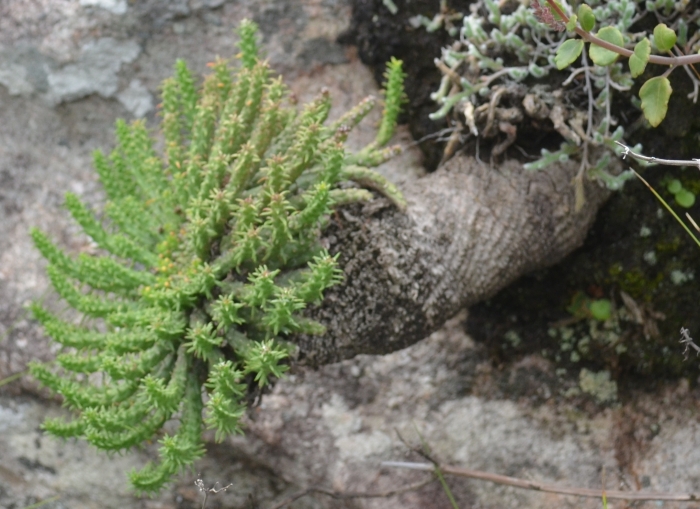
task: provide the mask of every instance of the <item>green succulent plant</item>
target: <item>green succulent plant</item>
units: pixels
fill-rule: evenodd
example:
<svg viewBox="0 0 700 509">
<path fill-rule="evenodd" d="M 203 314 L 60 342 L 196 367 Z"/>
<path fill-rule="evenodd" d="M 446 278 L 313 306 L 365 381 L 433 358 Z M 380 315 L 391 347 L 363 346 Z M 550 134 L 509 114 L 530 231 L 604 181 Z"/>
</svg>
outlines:
<svg viewBox="0 0 700 509">
<path fill-rule="evenodd" d="M 239 28 L 240 67 L 232 70 L 223 59 L 215 61 L 200 90 L 184 62 L 177 61 L 174 76 L 163 83 L 161 112 L 164 158 L 154 149 L 154 141 L 143 122 L 116 122 L 117 146 L 109 156 L 96 151 L 93 161 L 107 197 L 103 215 L 94 213 L 73 194 L 66 195 L 66 206 L 76 221 L 101 250 L 101 255 L 69 257 L 40 230 L 32 230 L 33 242 L 48 262 L 48 274 L 56 292 L 84 318 L 79 325 L 65 320 L 38 303 L 31 310 L 48 335 L 63 347 L 54 364 L 32 363 L 31 375 L 61 396 L 74 415 L 73 420 L 48 419 L 42 427 L 57 437 L 78 437 L 105 451 L 122 451 L 157 439 L 160 460 L 128 475 L 137 491 L 156 492 L 177 473 L 205 454 L 202 432 L 213 428 L 217 441 L 241 430 L 240 420 L 251 397 L 286 371 L 293 345 L 286 340 L 293 334 L 323 334 L 323 325 L 303 316 L 304 307 L 321 302 L 324 290 L 342 280 L 336 257 L 323 250 L 318 239 L 333 206 L 373 198 L 372 192 L 351 183 L 357 181 L 389 197 L 399 208 L 404 206 L 400 192 L 370 167 L 378 165 L 397 152 L 396 147 L 382 148 L 392 135 L 403 96 L 402 62 L 393 59 L 388 65 L 384 113 L 377 140 L 356 154 L 347 153 L 343 144 L 349 132 L 373 107 L 376 99 L 370 97 L 336 121 L 326 125 L 331 103 L 327 92 L 299 110 L 282 83 L 258 57 L 255 23 L 244 21 Z"/>
<path fill-rule="evenodd" d="M 449 118 L 464 136 L 494 137 L 495 132 L 492 112 L 503 96 L 511 95 L 509 106 L 520 109 L 540 122 L 545 118 L 564 139 L 557 150 L 541 149 L 541 157 L 524 165 L 527 170 L 541 170 L 556 162 L 563 162 L 573 158 L 581 161 L 581 171 L 576 179 L 578 206 L 582 205 L 583 175 L 598 180 L 612 190 L 619 190 L 634 174 L 627 170 L 618 174 L 609 171 L 611 157 L 623 155 L 624 150 L 618 143 L 637 128 L 621 121 L 613 105 L 614 99 L 625 98 L 651 126 L 657 127 L 666 116 L 672 90 L 668 75 L 677 68 L 683 68 L 693 84 L 692 99 L 697 100 L 700 88 L 700 76 L 692 66 L 700 61 L 696 9 L 692 2 L 672 0 L 592 0 L 499 2 L 494 0 L 475 0 L 463 20 L 459 38 L 443 50 L 441 58 L 436 62 L 443 76 L 440 86 L 430 97 L 439 104 L 439 109 L 430 116 L 434 119 Z M 545 106 L 528 111 L 523 98 L 510 92 L 518 89 L 519 84 Z M 636 82 L 642 84 L 637 97 L 630 93 Z M 654 17 L 660 21 L 654 28 L 645 28 Z M 558 112 L 547 119 L 544 110 Z M 632 150 L 641 151 L 641 145 L 636 145 Z M 504 132 L 499 138 L 508 138 Z"/>
</svg>

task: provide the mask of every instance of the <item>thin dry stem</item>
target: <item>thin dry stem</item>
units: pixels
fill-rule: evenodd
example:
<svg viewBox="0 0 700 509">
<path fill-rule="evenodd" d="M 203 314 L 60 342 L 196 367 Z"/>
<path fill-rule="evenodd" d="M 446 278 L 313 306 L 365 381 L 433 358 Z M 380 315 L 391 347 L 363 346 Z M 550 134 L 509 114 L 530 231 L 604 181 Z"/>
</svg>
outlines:
<svg viewBox="0 0 700 509">
<path fill-rule="evenodd" d="M 625 150 L 622 155 L 623 159 L 628 155 L 636 159 L 650 163 L 674 166 L 694 166 L 700 169 L 700 159 L 684 160 L 664 159 L 646 156 L 635 152 L 628 146 L 618 141 L 614 142 Z"/>
<path fill-rule="evenodd" d="M 700 347 L 697 345 L 695 343 L 689 334 L 689 330 L 685 328 L 681 328 L 680 332 L 682 336 L 680 342 L 685 345 L 684 353 L 684 359 L 687 360 L 690 348 L 692 348 L 696 351 L 696 355 L 700 355 Z"/>
<path fill-rule="evenodd" d="M 560 486 L 475 470 L 451 466 L 440 466 L 441 471 L 446 474 L 486 481 L 518 488 L 557 494 L 584 497 L 600 498 L 604 496 L 609 499 L 644 501 L 700 501 L 700 494 L 690 493 L 648 492 L 628 492 L 617 490 L 607 490 Z M 404 468 L 427 471 L 434 471 L 435 466 L 428 463 L 394 462 L 383 462 L 381 466 Z"/>
<path fill-rule="evenodd" d="M 634 54 L 632 51 L 620 46 L 605 41 L 577 26 L 574 31 L 586 41 L 614 52 L 620 55 L 628 58 Z M 700 63 L 700 54 L 693 54 L 681 56 L 667 57 L 656 55 L 649 55 L 649 62 L 662 65 L 673 67 L 689 65 L 696 63 Z M 552 0 L 546 0 L 548 5 L 560 16 L 564 24 L 568 23 L 569 18 L 563 10 Z"/>
</svg>

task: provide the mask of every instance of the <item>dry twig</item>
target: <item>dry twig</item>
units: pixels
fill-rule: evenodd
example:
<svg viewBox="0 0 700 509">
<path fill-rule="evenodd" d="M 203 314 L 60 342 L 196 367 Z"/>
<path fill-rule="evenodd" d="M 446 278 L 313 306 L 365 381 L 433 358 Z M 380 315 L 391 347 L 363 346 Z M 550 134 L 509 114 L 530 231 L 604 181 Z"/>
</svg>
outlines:
<svg viewBox="0 0 700 509">
<path fill-rule="evenodd" d="M 217 494 L 222 491 L 225 491 L 234 484 L 232 483 L 222 488 L 216 489 L 216 484 L 210 488 L 206 488 L 202 479 L 198 478 L 194 484 L 198 487 L 199 491 L 204 493 L 204 499 L 202 505 L 202 509 L 205 509 L 207 499 L 209 493 Z"/>
<path fill-rule="evenodd" d="M 608 499 L 632 500 L 639 501 L 700 501 L 700 494 L 690 493 L 648 492 L 628 492 L 616 490 L 591 489 L 587 488 L 567 487 L 527 480 L 486 472 L 451 466 L 440 466 L 442 473 L 463 477 L 483 480 L 499 484 L 525 489 L 550 493 L 583 497 L 602 498 L 604 494 Z M 436 467 L 428 463 L 390 462 L 383 462 L 381 466 L 404 468 L 427 471 L 433 471 Z"/>
<path fill-rule="evenodd" d="M 700 169 L 700 159 L 685 160 L 665 159 L 647 156 L 636 153 L 628 146 L 618 141 L 614 142 L 625 150 L 622 155 L 623 159 L 628 155 L 636 159 L 650 163 L 674 166 L 694 166 Z"/>
<path fill-rule="evenodd" d="M 696 352 L 696 355 L 700 355 L 700 347 L 694 343 L 693 339 L 689 336 L 689 330 L 685 328 L 681 328 L 681 333 L 682 337 L 680 343 L 684 344 L 685 348 L 683 353 L 684 355 L 684 360 L 688 359 L 689 348 L 693 348 Z"/>
</svg>

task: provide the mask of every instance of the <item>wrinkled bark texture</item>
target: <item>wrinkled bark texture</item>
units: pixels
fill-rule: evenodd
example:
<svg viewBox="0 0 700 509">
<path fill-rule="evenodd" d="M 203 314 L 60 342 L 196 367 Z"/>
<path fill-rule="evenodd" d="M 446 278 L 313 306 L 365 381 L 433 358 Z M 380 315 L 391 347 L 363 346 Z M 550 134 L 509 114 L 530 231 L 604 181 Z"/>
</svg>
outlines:
<svg viewBox="0 0 700 509">
<path fill-rule="evenodd" d="M 328 327 L 327 335 L 318 337 L 303 337 L 298 342 L 303 362 L 315 365 L 346 359 L 358 354 L 384 354 L 410 345 L 429 335 L 460 310 L 490 296 L 526 272 L 554 264 L 582 243 L 587 230 L 608 193 L 594 184 L 587 184 L 587 200 L 577 212 L 572 181 L 579 167 L 574 162 L 553 166 L 542 172 L 528 172 L 513 160 L 492 167 L 465 156 L 452 158 L 436 172 L 408 184 L 403 191 L 409 204 L 405 213 L 381 201 L 338 212 L 332 228 L 325 234 L 333 252 L 340 252 L 346 282 L 328 291 L 322 307 L 313 314 Z"/>
</svg>

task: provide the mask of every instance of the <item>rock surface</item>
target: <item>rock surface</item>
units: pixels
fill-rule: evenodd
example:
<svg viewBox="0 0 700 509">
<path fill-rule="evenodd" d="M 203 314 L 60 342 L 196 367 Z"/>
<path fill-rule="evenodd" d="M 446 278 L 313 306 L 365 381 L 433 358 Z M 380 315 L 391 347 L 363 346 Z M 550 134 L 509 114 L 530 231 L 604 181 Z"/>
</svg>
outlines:
<svg viewBox="0 0 700 509">
<path fill-rule="evenodd" d="M 604 478 L 607 489 L 695 491 L 700 490 L 698 439 L 700 428 L 697 418 L 699 391 L 682 382 L 653 394 L 633 394 L 623 403 L 604 408 L 559 397 L 560 383 L 551 365 L 539 358 L 524 358 L 502 370 L 494 367 L 484 349 L 463 333 L 463 316 L 459 316 L 438 333 L 410 348 L 383 357 L 363 356 L 315 371 L 299 371 L 282 380 L 246 420 L 247 434 L 216 445 L 209 436 L 208 456 L 197 464 L 197 472 L 181 476 L 176 485 L 156 499 L 137 499 L 128 492 L 123 471 L 143 465 L 152 450 L 111 458 L 81 443 L 63 443 L 42 435 L 37 427 L 43 418 L 61 413 L 57 406 L 27 395 L 0 398 L 0 505 L 17 509 L 60 494 L 47 508 L 197 508 L 202 500 L 194 485 L 198 473 L 207 485 L 233 486 L 208 500 L 208 508 L 270 508 L 310 486 L 343 492 L 384 492 L 429 478 L 428 474 L 382 467 L 381 461 L 425 461 L 400 440 L 419 448 L 421 438 L 431 447 L 433 456 L 445 463 L 565 486 L 600 487 Z M 600 500 L 557 496 L 457 478 L 447 478 L 460 507 L 599 508 Z M 403 508 L 449 508 L 449 503 L 437 482 L 392 498 L 339 501 L 316 494 L 299 499 L 292 507 Z M 651 502 L 634 507 L 698 507 L 697 503 L 665 505 Z M 612 501 L 608 507 L 628 507 Z"/>
<path fill-rule="evenodd" d="M 559 394 L 571 381 L 556 375 L 556 368 L 535 355 L 499 364 L 462 332 L 463 315 L 430 338 L 410 348 L 382 357 L 363 356 L 314 371 L 300 370 L 279 383 L 247 419 L 248 434 L 217 445 L 210 436 L 209 454 L 196 466 L 206 484 L 234 484 L 225 492 L 209 498 L 207 507 L 268 508 L 311 485 L 339 491 L 379 492 L 424 479 L 426 474 L 382 468 L 381 460 L 423 461 L 398 440 L 397 430 L 412 445 L 418 444 L 418 430 L 440 461 L 529 479 L 598 488 L 604 478 L 607 488 L 700 491 L 698 393 L 685 381 L 671 383 L 652 394 L 625 392 L 618 403 L 602 408 L 589 399 L 566 400 Z M 267 55 L 274 68 L 285 75 L 302 101 L 314 95 L 324 86 L 332 89 L 337 115 L 377 88 L 368 72 L 347 49 L 334 42 L 349 21 L 349 4 L 344 0 L 244 1 L 6 0 L 0 4 L 0 271 L 0 379 L 21 372 L 29 359 L 49 359 L 53 351 L 22 307 L 36 298 L 52 299 L 43 265 L 28 236 L 30 226 L 41 227 L 74 253 L 93 249 L 87 240 L 79 237 L 61 207 L 64 193 L 71 190 L 96 206 L 103 199 L 89 160 L 94 148 L 110 149 L 115 118 L 144 115 L 152 125 L 156 119 L 157 87 L 179 56 L 200 73 L 215 55 L 230 56 L 236 39 L 231 30 L 246 16 L 260 23 Z M 63 411 L 24 377 L 0 388 L 0 508 L 17 509 L 51 499 L 46 508 L 201 508 L 201 498 L 194 485 L 197 473 L 186 474 L 158 499 L 140 499 L 129 493 L 124 472 L 144 464 L 154 449 L 109 458 L 82 443 L 62 442 L 43 436 L 38 427 L 43 418 Z M 452 478 L 449 482 L 461 507 L 600 507 L 600 502 L 517 490 L 475 481 Z M 450 504 L 436 483 L 394 498 L 339 501 L 316 494 L 299 499 L 291 507 L 447 508 Z M 388 169 L 395 181 L 421 174 L 417 155 L 410 152 Z M 357 136 L 373 136 L 372 121 L 364 123 Z M 660 507 L 650 502 L 635 507 Z"/>
</svg>

